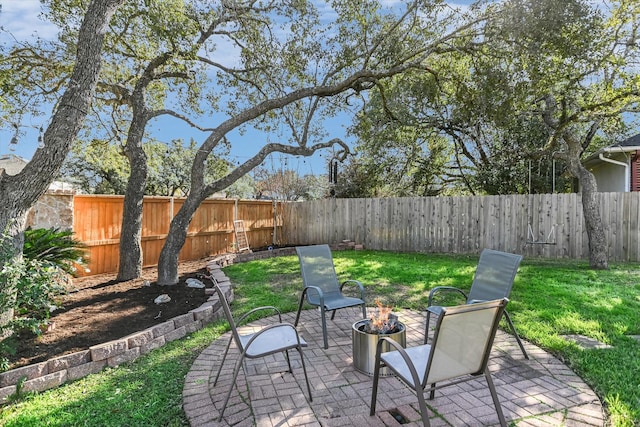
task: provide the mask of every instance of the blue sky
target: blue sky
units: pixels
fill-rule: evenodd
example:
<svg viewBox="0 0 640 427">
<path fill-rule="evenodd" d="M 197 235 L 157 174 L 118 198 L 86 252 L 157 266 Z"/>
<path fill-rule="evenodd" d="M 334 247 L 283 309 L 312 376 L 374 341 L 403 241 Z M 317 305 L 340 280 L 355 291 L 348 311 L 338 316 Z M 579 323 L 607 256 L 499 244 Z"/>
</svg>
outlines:
<svg viewBox="0 0 640 427">
<path fill-rule="evenodd" d="M 36 34 L 46 39 L 54 38 L 57 31 L 56 27 L 39 19 L 41 5 L 39 0 L 0 0 L 2 7 L 0 14 L 0 26 L 11 33 L 17 40 L 28 40 Z M 38 129 L 46 125 L 48 118 L 31 118 L 24 123 L 17 145 L 9 144 L 14 133 L 10 125 L 0 122 L 0 155 L 13 154 L 30 159 L 37 147 Z M 275 153 L 266 161 L 264 166 L 270 169 L 278 169 L 285 167 L 296 170 L 300 173 L 326 174 L 326 160 L 332 156 L 330 150 L 324 150 L 309 158 L 287 156 Z M 207 135 L 171 118 L 165 118 L 151 125 L 148 130 L 151 136 L 163 142 L 167 142 L 180 138 L 188 142 L 192 137 L 200 145 Z M 271 141 L 278 141 L 278 135 L 268 135 L 249 131 L 244 136 L 232 135 L 232 145 L 231 159 L 235 162 L 242 162 L 255 154 L 264 143 L 267 138 Z M 326 123 L 326 127 L 329 132 L 329 138 L 339 137 L 351 145 L 355 142 L 347 136 L 346 130 L 351 121 L 351 116 L 344 115 Z M 451 0 L 449 5 L 460 8 L 466 8 L 473 0 Z M 214 119 L 201 125 L 214 128 L 219 122 Z M 402 0 L 384 0 L 390 8 Z M 0 42 L 6 42 L 7 34 L 0 31 Z M 591 0 L 595 4 L 601 4 L 604 0 Z"/>
<path fill-rule="evenodd" d="M 35 34 L 47 39 L 55 38 L 57 30 L 55 26 L 39 19 L 41 5 L 39 0 L 0 0 L 2 7 L 0 15 L 0 26 L 11 33 L 17 40 L 28 40 L 34 38 Z M 32 118 L 24 123 L 16 145 L 10 143 L 13 136 L 13 128 L 5 123 L 0 123 L 0 155 L 14 154 L 29 160 L 37 148 L 38 130 L 41 126 L 46 126 L 46 119 Z M 326 159 L 332 155 L 327 149 L 310 157 L 293 157 L 274 153 L 263 165 L 269 169 L 279 169 L 285 167 L 296 170 L 300 173 L 326 174 Z M 163 142 L 167 142 L 180 138 L 188 142 L 192 137 L 199 145 L 208 134 L 194 129 L 176 119 L 166 118 L 152 124 L 148 130 L 153 137 Z M 235 162 L 242 162 L 253 156 L 264 143 L 265 134 L 249 131 L 241 137 L 236 134 L 231 136 L 236 143 L 232 146 L 231 159 Z M 346 129 L 350 119 L 346 116 L 328 123 L 330 130 L 330 138 L 337 137 L 347 140 Z M 214 121 L 207 123 L 200 123 L 204 126 L 213 127 L 218 124 Z M 270 140 L 276 141 L 279 135 L 271 135 Z M 0 37 L 6 39 L 8 34 L 1 32 Z M 0 39 L 3 43 L 8 40 Z"/>
<path fill-rule="evenodd" d="M 36 34 L 44 38 L 54 38 L 57 30 L 55 26 L 39 19 L 41 5 L 39 0 L 0 0 L 2 7 L 0 15 L 0 26 L 11 33 L 19 40 L 28 40 Z M 46 127 L 47 118 L 31 118 L 25 122 L 18 140 L 18 144 L 10 144 L 14 131 L 7 123 L 0 123 L 0 154 L 14 154 L 29 160 L 37 148 L 38 130 L 41 126 Z M 284 167 L 295 170 L 301 173 L 326 174 L 326 163 L 331 154 L 330 150 L 324 150 L 310 157 L 292 157 L 274 153 L 263 165 L 269 169 L 280 169 Z M 153 124 L 149 129 L 151 136 L 163 142 L 167 142 L 179 138 L 188 141 L 193 137 L 199 145 L 208 134 L 193 129 L 175 119 L 167 118 Z M 267 137 L 263 134 L 249 131 L 244 136 L 232 135 L 234 144 L 231 153 L 231 159 L 236 162 L 242 162 L 255 154 L 264 143 Z M 353 144 L 353 140 L 349 139 L 345 133 L 352 119 L 346 115 L 325 123 L 331 139 L 339 137 L 349 144 Z M 452 5 L 464 6 L 470 4 L 470 0 L 451 1 Z M 267 136 L 271 141 L 277 141 L 278 135 Z M 202 125 L 212 127 L 218 124 L 214 121 Z M 1 31 L 0 38 L 6 38 L 7 34 Z M 389 6 L 397 2 L 393 0 L 388 0 Z M 0 39 L 3 44 L 6 40 Z"/>
</svg>

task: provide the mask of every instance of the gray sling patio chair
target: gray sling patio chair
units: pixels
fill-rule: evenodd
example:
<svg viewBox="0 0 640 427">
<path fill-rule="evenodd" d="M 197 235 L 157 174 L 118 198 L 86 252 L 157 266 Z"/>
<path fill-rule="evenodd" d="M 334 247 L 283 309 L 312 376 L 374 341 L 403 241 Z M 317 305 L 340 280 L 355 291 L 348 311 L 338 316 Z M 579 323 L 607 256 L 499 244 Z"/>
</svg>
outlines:
<svg viewBox="0 0 640 427">
<path fill-rule="evenodd" d="M 270 306 L 257 307 L 242 315 L 236 322 L 233 317 L 228 302 L 224 293 L 214 277 L 209 277 L 213 284 L 227 320 L 231 329 L 231 335 L 223 355 L 213 385 L 217 383 L 232 342 L 236 345 L 240 353 L 234 368 L 232 380 L 223 405 L 220 411 L 219 421 L 221 421 L 239 372 L 240 368 L 244 366 L 245 358 L 253 359 L 263 357 L 277 353 L 284 353 L 288 366 L 288 372 L 293 373 L 288 349 L 296 349 L 299 353 L 303 370 L 310 402 L 313 400 L 303 354 L 302 347 L 306 347 L 307 343 L 301 338 L 293 325 L 282 321 L 281 313 L 276 307 Z M 278 315 L 279 322 L 265 327 L 254 333 L 243 335 L 239 334 L 237 326 L 254 313 L 261 310 L 271 310 Z M 249 380 L 246 385 L 249 387 Z"/>
<path fill-rule="evenodd" d="M 481 254 L 470 290 L 468 295 L 459 288 L 447 286 L 439 286 L 432 289 L 429 294 L 425 330 L 424 343 L 427 343 L 428 337 L 430 314 L 438 315 L 443 308 L 439 305 L 434 304 L 434 300 L 439 297 L 440 293 L 449 292 L 458 293 L 464 297 L 467 304 L 470 304 L 502 298 L 509 298 L 518 268 L 522 259 L 522 255 L 498 251 L 490 249 L 484 249 Z M 507 311 L 505 310 L 504 315 L 525 358 L 530 359 Z"/>
<path fill-rule="evenodd" d="M 335 317 L 336 310 L 347 307 L 362 306 L 363 319 L 367 317 L 364 296 L 364 289 L 361 282 L 352 279 L 339 283 L 335 269 L 330 248 L 327 244 L 299 247 L 295 248 L 300 261 L 304 289 L 301 295 L 296 319 L 293 325 L 297 326 L 305 298 L 310 305 L 319 307 L 321 317 L 324 345 L 324 349 L 328 348 L 327 330 L 325 312 L 332 311 L 331 320 Z M 358 286 L 360 298 L 347 296 L 342 293 L 343 287 L 348 284 Z"/>
<path fill-rule="evenodd" d="M 487 367 L 491 350 L 498 325 L 508 300 L 504 298 L 498 300 L 443 308 L 439 314 L 432 343 L 415 346 L 404 349 L 400 344 L 387 337 L 381 337 L 377 344 L 370 410 L 370 416 L 375 414 L 379 376 L 381 367 L 387 367 L 409 387 L 416 392 L 423 423 L 425 427 L 430 426 L 429 417 L 424 395 L 427 390 L 431 392 L 435 389 L 449 386 L 476 379 L 479 375 L 484 375 L 493 401 L 500 425 L 507 426 L 491 375 Z M 385 340 L 391 345 L 392 351 L 382 353 L 382 344 Z"/>
</svg>

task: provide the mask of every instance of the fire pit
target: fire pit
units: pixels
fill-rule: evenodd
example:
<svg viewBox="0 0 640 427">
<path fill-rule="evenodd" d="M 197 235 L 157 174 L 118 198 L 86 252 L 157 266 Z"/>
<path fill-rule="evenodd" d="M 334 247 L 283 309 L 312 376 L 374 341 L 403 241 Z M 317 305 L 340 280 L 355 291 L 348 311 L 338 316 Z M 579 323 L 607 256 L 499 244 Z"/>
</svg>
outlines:
<svg viewBox="0 0 640 427">
<path fill-rule="evenodd" d="M 402 347 L 406 347 L 406 330 L 405 325 L 398 321 L 396 316 L 390 313 L 391 309 L 388 307 L 383 307 L 377 300 L 378 310 L 378 314 L 366 319 L 359 320 L 352 325 L 352 340 L 353 364 L 355 369 L 369 376 L 373 376 L 375 367 L 375 360 L 376 348 L 380 337 L 387 337 L 399 343 Z M 381 368 L 380 372 L 380 376 L 387 376 L 392 375 L 391 371 L 386 368 Z M 392 346 L 385 341 L 382 346 L 382 352 L 393 350 Z"/>
</svg>

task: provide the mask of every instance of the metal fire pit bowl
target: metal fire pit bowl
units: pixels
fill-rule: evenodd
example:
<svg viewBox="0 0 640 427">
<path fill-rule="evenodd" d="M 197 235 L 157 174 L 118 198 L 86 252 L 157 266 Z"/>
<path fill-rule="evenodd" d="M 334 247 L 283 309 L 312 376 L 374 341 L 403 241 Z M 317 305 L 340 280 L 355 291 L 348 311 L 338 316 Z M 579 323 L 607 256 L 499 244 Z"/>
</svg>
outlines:
<svg viewBox="0 0 640 427">
<path fill-rule="evenodd" d="M 406 329 L 404 324 L 400 322 L 396 323 L 401 330 L 390 334 L 373 334 L 365 332 L 361 330 L 368 321 L 368 319 L 364 319 L 356 322 L 352 325 L 352 340 L 353 362 L 354 368 L 360 372 L 373 377 L 375 366 L 375 359 L 376 347 L 380 337 L 387 337 L 399 343 L 403 348 L 406 347 Z M 393 373 L 387 368 L 381 368 L 380 372 L 380 376 L 389 376 Z M 384 342 L 382 346 L 382 352 L 394 350 L 389 343 Z"/>
</svg>

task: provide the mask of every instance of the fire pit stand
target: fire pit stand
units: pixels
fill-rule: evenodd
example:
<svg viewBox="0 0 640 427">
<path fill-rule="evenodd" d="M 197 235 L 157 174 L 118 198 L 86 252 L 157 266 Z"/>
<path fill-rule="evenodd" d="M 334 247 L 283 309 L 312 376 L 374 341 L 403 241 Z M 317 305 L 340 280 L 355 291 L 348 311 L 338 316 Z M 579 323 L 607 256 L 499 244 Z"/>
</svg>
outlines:
<svg viewBox="0 0 640 427">
<path fill-rule="evenodd" d="M 352 327 L 352 340 L 353 362 L 354 368 L 360 372 L 373 377 L 375 366 L 375 356 L 377 344 L 380 337 L 387 337 L 399 343 L 403 348 L 406 347 L 406 329 L 404 324 L 397 322 L 399 331 L 387 334 L 371 333 L 365 332 L 365 326 L 370 319 L 363 319 L 354 323 Z M 387 368 L 381 368 L 380 372 L 380 376 L 389 376 L 393 373 Z M 393 350 L 390 344 L 385 342 L 382 346 L 382 353 Z"/>
</svg>

